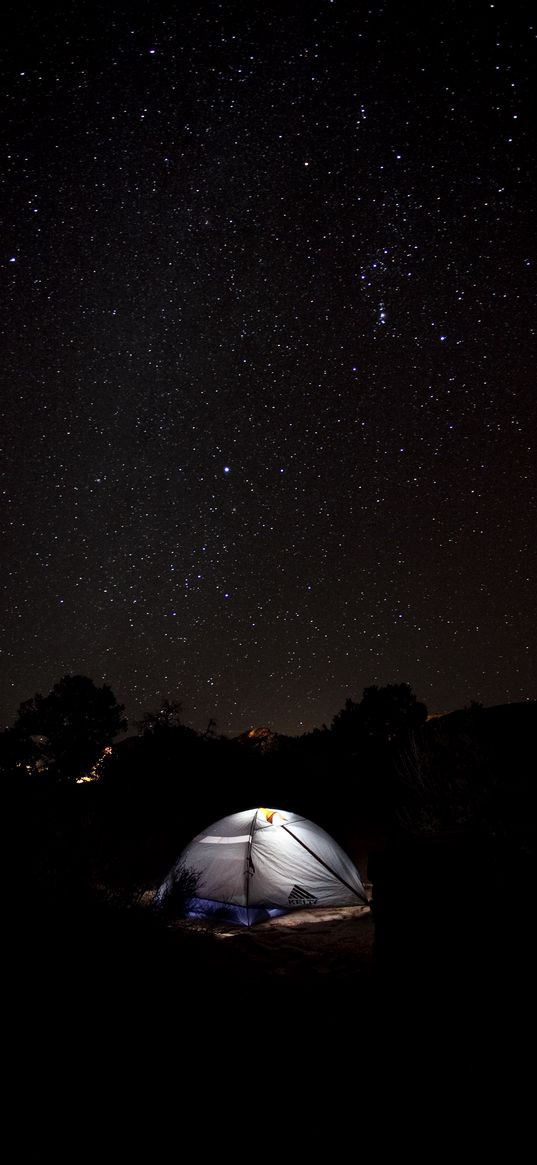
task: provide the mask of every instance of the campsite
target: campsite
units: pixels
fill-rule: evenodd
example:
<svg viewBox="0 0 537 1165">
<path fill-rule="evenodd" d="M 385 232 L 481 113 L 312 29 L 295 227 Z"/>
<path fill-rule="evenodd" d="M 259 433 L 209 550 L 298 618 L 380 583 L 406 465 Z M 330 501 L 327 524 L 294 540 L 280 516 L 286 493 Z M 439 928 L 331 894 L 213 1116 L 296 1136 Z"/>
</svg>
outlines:
<svg viewBox="0 0 537 1165">
<path fill-rule="evenodd" d="M 23 858 L 17 877 L 17 900 L 22 902 L 13 965 L 20 1048 L 30 1047 L 46 1078 L 49 1055 L 60 1056 L 64 1078 L 76 1064 L 72 1085 L 95 1071 L 111 1097 L 128 1082 L 131 1100 L 141 1088 L 159 1104 L 158 1090 L 176 1081 L 189 1112 L 203 1102 L 203 1083 L 218 1077 L 218 1098 L 235 1095 L 234 1074 L 217 1075 L 222 1050 L 241 1073 L 254 1056 L 255 1036 L 262 1032 L 263 1063 L 251 1069 L 253 1089 L 265 1073 L 270 1096 L 286 1098 L 314 1087 L 321 1047 L 354 1063 L 362 1092 L 366 1082 L 380 1098 L 407 1088 L 415 1097 L 453 1084 L 473 1095 L 476 1079 L 505 1093 L 504 1064 L 509 1063 L 509 1086 L 520 1092 L 524 1047 L 531 1041 L 534 1022 L 535 789 L 532 758 L 537 707 L 530 703 L 487 709 L 475 706 L 397 733 L 393 744 L 325 731 L 295 740 L 257 731 L 235 741 L 197 734 L 167 718 L 113 745 L 91 781 L 56 779 L 41 768 L 24 776 L 14 760 L 12 738 L 3 761 Z M 261 921 L 232 916 L 249 883 L 250 907 L 270 907 Z M 200 864 L 200 854 L 218 880 L 184 881 L 182 871 Z M 274 1079 L 269 1065 L 286 1032 L 285 1054 Z M 336 1073 L 325 1088 L 347 1087 Z M 186 898 L 212 898 L 185 910 Z M 282 885 L 290 909 L 280 914 Z"/>
<path fill-rule="evenodd" d="M 96 780 L 58 782 L 39 770 L 21 780 L 20 770 L 11 773 L 10 792 L 16 807 L 24 855 L 19 883 L 30 906 L 31 926 L 25 931 L 25 944 L 47 948 L 47 970 L 78 948 L 85 967 L 104 958 L 108 967 L 130 964 L 129 980 L 143 967 L 191 981 L 294 983 L 311 985 L 333 982 L 335 992 L 363 981 L 392 993 L 415 986 L 432 996 L 446 988 L 460 999 L 511 978 L 522 988 L 530 978 L 532 891 L 535 869 L 535 792 L 531 754 L 535 733 L 535 703 L 494 709 L 471 708 L 402 732 L 388 746 L 378 738 L 357 752 L 357 742 L 327 731 L 294 740 L 257 734 L 234 742 L 197 734 L 181 726 L 159 725 L 115 745 Z M 215 906 L 205 917 L 182 917 L 183 911 L 158 902 L 159 890 L 198 835 L 206 838 L 196 849 L 229 860 L 234 853 L 241 879 L 249 861 L 256 867 L 266 860 L 254 844 L 253 863 L 246 852 L 254 814 L 265 826 L 254 837 L 283 838 L 299 852 L 300 864 L 290 870 L 284 898 L 259 897 L 264 906 L 290 905 L 292 912 L 244 927 Z M 233 877 L 225 873 L 221 893 L 200 889 L 200 895 L 231 901 Z M 241 844 L 225 844 L 223 819 L 237 823 Z M 310 829 L 305 848 L 287 830 Z M 320 863 L 308 851 L 316 834 L 321 840 Z M 509 923 L 509 939 L 498 941 L 499 919 Z M 338 887 L 336 893 L 319 891 L 324 879 Z M 317 864 L 317 881 L 307 863 Z"/>
</svg>

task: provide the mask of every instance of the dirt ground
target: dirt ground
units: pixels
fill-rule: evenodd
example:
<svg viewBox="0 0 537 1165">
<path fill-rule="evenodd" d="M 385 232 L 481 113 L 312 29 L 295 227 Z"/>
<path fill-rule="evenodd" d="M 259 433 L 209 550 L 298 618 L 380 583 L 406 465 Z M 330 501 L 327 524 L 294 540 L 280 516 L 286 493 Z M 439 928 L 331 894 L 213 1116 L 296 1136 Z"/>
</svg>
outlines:
<svg viewBox="0 0 537 1165">
<path fill-rule="evenodd" d="M 207 970 L 211 964 L 225 973 L 246 979 L 283 977 L 294 979 L 330 978 L 333 982 L 359 978 L 369 979 L 373 973 L 373 945 L 374 929 L 369 906 L 303 909 L 247 928 L 228 923 L 192 920 L 183 920 L 172 925 L 172 930 L 187 946 L 201 939 L 206 952 Z"/>
</svg>

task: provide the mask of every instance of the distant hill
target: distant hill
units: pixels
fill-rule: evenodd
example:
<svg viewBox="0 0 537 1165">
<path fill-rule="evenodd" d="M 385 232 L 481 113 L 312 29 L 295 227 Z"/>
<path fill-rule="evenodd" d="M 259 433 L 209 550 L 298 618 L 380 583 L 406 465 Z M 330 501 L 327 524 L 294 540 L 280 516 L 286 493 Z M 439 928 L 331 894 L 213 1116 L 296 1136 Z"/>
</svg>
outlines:
<svg viewBox="0 0 537 1165">
<path fill-rule="evenodd" d="M 268 726 L 252 727 L 245 732 L 234 738 L 235 742 L 244 745 L 254 748 L 259 751 L 266 752 L 276 747 L 281 739 L 280 734 L 273 732 Z"/>
</svg>

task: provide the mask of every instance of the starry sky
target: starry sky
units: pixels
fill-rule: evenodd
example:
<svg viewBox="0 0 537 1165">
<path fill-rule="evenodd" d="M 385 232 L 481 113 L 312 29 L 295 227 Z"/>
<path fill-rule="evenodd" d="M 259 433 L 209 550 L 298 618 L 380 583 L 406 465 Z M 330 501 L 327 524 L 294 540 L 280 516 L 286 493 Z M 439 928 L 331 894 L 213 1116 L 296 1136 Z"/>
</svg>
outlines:
<svg viewBox="0 0 537 1165">
<path fill-rule="evenodd" d="M 315 0 L 293 3 L 27 3 L 11 4 L 2 60 L 2 262 L 0 428 L 2 599 L 0 722 L 12 723 L 19 703 L 70 671 L 110 684 L 132 721 L 167 698 L 183 701 L 185 721 L 203 729 L 212 716 L 223 733 L 263 724 L 295 734 L 327 721 L 366 685 L 408 681 L 431 711 L 535 698 L 536 562 L 535 247 L 536 135 L 533 108 L 537 25 L 524 5 L 446 0 L 441 6 Z"/>
</svg>

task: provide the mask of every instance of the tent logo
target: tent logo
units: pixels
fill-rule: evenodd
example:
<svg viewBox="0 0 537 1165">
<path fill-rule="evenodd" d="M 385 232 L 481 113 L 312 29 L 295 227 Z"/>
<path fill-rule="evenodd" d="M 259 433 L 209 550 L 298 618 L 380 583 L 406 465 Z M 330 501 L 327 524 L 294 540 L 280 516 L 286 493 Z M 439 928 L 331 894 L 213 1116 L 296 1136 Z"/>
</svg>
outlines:
<svg viewBox="0 0 537 1165">
<path fill-rule="evenodd" d="M 290 893 L 288 899 L 289 904 L 295 906 L 312 906 L 318 903 L 318 898 L 305 889 L 297 885 L 294 885 Z"/>
</svg>

